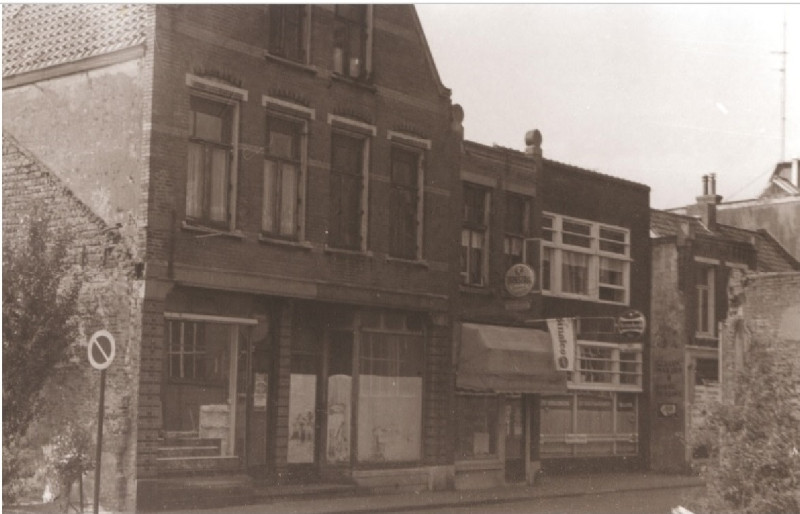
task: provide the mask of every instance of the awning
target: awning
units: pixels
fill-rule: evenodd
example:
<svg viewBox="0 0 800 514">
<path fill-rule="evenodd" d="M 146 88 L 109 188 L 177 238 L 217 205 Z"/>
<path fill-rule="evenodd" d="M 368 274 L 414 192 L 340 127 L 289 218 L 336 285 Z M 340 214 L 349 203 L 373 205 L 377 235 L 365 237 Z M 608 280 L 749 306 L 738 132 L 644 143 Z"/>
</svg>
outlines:
<svg viewBox="0 0 800 514">
<path fill-rule="evenodd" d="M 461 327 L 461 345 L 457 373 L 456 386 L 461 389 L 502 393 L 566 393 L 566 372 L 557 372 L 554 362 L 552 343 L 548 332 L 531 329 L 464 323 Z"/>
</svg>

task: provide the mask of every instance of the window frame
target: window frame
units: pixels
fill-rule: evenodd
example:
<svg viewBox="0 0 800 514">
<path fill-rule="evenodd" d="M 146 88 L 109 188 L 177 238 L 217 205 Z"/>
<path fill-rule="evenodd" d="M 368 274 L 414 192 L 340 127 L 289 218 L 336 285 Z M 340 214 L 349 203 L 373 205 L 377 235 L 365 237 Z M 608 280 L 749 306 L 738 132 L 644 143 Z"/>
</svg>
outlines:
<svg viewBox="0 0 800 514">
<path fill-rule="evenodd" d="M 266 6 L 267 12 L 267 32 L 266 51 L 268 55 L 305 65 L 310 63 L 311 23 L 312 6 L 307 4 L 271 4 Z M 287 45 L 285 30 L 286 18 L 286 8 L 298 7 L 300 20 L 298 24 L 297 51 L 299 55 L 297 58 L 288 55 L 284 49 Z M 272 32 L 275 27 L 275 20 L 272 16 L 280 16 L 281 28 L 283 32 L 279 38 L 281 44 L 277 46 L 273 44 L 273 36 Z"/>
<path fill-rule="evenodd" d="M 358 81 L 370 80 L 372 71 L 373 18 L 374 6 L 370 4 L 357 6 L 364 9 L 363 14 L 364 18 L 363 23 L 359 28 L 357 22 L 339 14 L 338 10 L 341 4 L 333 4 L 333 40 L 331 46 L 333 52 L 331 70 L 335 76 L 343 77 Z M 363 58 L 363 64 L 359 66 L 358 73 L 354 75 L 350 64 L 352 57 L 347 49 L 342 47 L 342 42 L 338 41 L 337 30 L 345 29 L 346 33 L 345 38 L 349 41 L 351 33 L 355 26 L 360 33 L 360 40 L 359 47 L 360 53 L 359 58 Z M 344 4 L 352 8 L 356 4 Z"/>
<path fill-rule="evenodd" d="M 278 119 L 294 124 L 297 128 L 299 151 L 298 159 L 294 161 L 297 165 L 297 179 L 295 201 L 295 229 L 291 235 L 281 234 L 279 215 L 272 231 L 265 229 L 264 220 L 266 205 L 266 188 L 262 189 L 261 199 L 262 203 L 261 221 L 260 230 L 262 240 L 297 241 L 305 241 L 306 202 L 308 173 L 308 143 L 309 125 L 315 118 L 315 110 L 307 107 L 289 102 L 285 100 L 265 95 L 262 98 L 262 104 L 265 109 L 264 117 L 266 124 L 266 133 L 264 147 L 264 166 L 262 170 L 262 188 L 265 184 L 267 163 L 270 159 L 269 148 L 269 118 Z M 279 211 L 283 201 L 282 191 L 276 188 L 275 193 L 281 197 L 281 205 L 276 204 L 273 209 Z"/>
<path fill-rule="evenodd" d="M 716 338 L 716 304 L 715 300 L 716 290 L 715 286 L 717 263 L 695 260 L 695 291 L 696 309 L 695 313 L 696 317 L 696 337 L 712 338 Z M 703 306 L 702 297 L 704 294 L 707 296 L 705 304 L 708 327 L 703 327 Z M 698 279 L 699 272 L 704 272 L 704 282 L 700 282 Z"/>
<path fill-rule="evenodd" d="M 332 126 L 330 145 L 329 176 L 329 197 L 332 197 L 334 174 L 344 175 L 348 174 L 334 169 L 333 157 L 334 137 L 344 137 L 360 141 L 361 145 L 360 196 L 359 230 L 358 235 L 359 242 L 351 247 L 339 244 L 332 240 L 332 224 L 335 218 L 333 211 L 334 207 L 331 200 L 329 212 L 329 225 L 326 249 L 364 253 L 367 251 L 369 209 L 369 182 L 371 155 L 371 140 L 377 133 L 377 128 L 370 124 L 336 115 L 328 114 L 328 124 Z"/>
<path fill-rule="evenodd" d="M 464 198 L 462 204 L 461 256 L 460 274 L 463 285 L 474 287 L 486 287 L 488 283 L 489 266 L 488 259 L 489 253 L 488 249 L 490 233 L 491 199 L 491 188 L 469 181 L 462 181 L 462 189 L 464 193 Z M 483 211 L 482 220 L 478 221 L 467 219 L 467 193 L 469 189 L 476 193 L 483 192 Z M 473 281 L 470 276 L 472 267 L 471 258 L 473 251 L 473 238 L 476 234 L 481 242 L 480 254 L 481 258 L 480 267 L 478 271 L 480 275 L 480 281 Z M 468 238 L 468 244 L 464 245 L 466 234 Z"/>
<path fill-rule="evenodd" d="M 503 251 L 505 270 L 507 270 L 514 264 L 519 263 L 530 264 L 526 259 L 526 242 L 530 237 L 530 221 L 531 205 L 533 200 L 530 196 L 505 190 L 506 210 L 504 218 L 504 228 Z M 508 206 L 511 202 L 508 200 L 518 201 L 522 201 L 522 216 L 521 231 L 514 231 L 513 227 L 510 227 L 509 211 Z M 518 241 L 519 245 L 519 254 L 517 260 L 512 241 Z"/>
<path fill-rule="evenodd" d="M 548 212 L 542 212 L 542 245 L 539 266 L 543 294 L 547 295 L 620 305 L 629 305 L 631 292 L 630 271 L 632 260 L 630 256 L 631 234 L 629 228 Z M 586 281 L 585 292 L 570 292 L 565 290 L 563 279 L 565 255 L 583 256 L 586 260 Z M 604 259 L 622 263 L 621 284 L 603 281 L 602 272 Z M 614 291 L 622 291 L 623 299 L 619 301 L 602 298 L 603 288 Z M 623 237 L 622 241 L 608 237 L 603 237 L 603 232 L 619 234 Z M 622 252 L 617 252 L 602 248 L 620 245 Z M 587 230 L 579 229 L 584 226 Z"/>
<path fill-rule="evenodd" d="M 409 190 L 413 189 L 416 197 L 416 207 L 414 215 L 415 223 L 414 237 L 415 241 L 415 249 L 411 256 L 398 254 L 394 250 L 394 245 L 398 244 L 394 239 L 394 228 L 398 218 L 394 215 L 390 220 L 389 244 L 388 255 L 393 259 L 421 261 L 424 257 L 424 187 L 428 152 L 432 147 L 431 140 L 396 131 L 388 130 L 387 138 L 391 143 L 389 177 L 391 195 L 395 195 L 395 188 Z M 415 154 L 417 158 L 416 177 L 416 183 L 411 188 L 407 185 L 396 185 L 394 177 L 394 161 L 395 151 L 405 152 Z"/>
<path fill-rule="evenodd" d="M 568 372 L 567 386 L 568 390 L 599 390 L 606 391 L 643 392 L 643 348 L 641 344 L 609 343 L 584 340 L 578 340 L 575 349 L 575 371 Z M 623 377 L 632 377 L 633 381 L 623 380 Z M 589 354 L 591 350 L 597 351 L 599 354 Z M 599 364 L 603 367 L 593 367 L 593 363 Z M 606 352 L 608 356 L 598 355 Z M 599 378 L 610 378 L 606 381 Z"/>
<path fill-rule="evenodd" d="M 187 99 L 188 104 L 189 120 L 194 120 L 192 105 L 192 96 L 202 100 L 226 105 L 232 108 L 230 124 L 230 143 L 228 151 L 228 169 L 226 174 L 227 188 L 226 200 L 227 204 L 226 220 L 220 222 L 205 218 L 205 214 L 200 217 L 189 215 L 189 146 L 193 139 L 201 140 L 193 136 L 194 127 L 188 127 L 186 141 L 187 157 L 184 206 L 185 218 L 190 226 L 205 227 L 215 230 L 234 231 L 236 226 L 237 201 L 238 197 L 238 156 L 240 144 L 240 127 L 241 103 L 248 101 L 248 91 L 214 80 L 187 73 L 185 82 L 188 90 Z M 207 203 L 204 197 L 201 202 Z M 204 195 L 209 194 L 204 191 Z"/>
</svg>

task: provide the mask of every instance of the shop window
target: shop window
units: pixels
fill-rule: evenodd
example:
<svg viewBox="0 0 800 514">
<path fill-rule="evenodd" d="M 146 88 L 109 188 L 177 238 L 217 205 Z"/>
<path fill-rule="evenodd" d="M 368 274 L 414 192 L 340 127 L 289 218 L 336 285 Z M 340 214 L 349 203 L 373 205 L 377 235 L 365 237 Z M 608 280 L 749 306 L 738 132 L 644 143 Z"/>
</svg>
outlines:
<svg viewBox="0 0 800 514">
<path fill-rule="evenodd" d="M 269 30 L 268 50 L 270 54 L 294 61 L 305 63 L 307 59 L 307 45 L 309 30 L 309 15 L 310 5 L 273 4 L 268 6 Z"/>
<path fill-rule="evenodd" d="M 461 394 L 456 396 L 457 419 L 458 426 L 457 445 L 457 459 L 475 459 L 497 456 L 498 400 L 497 396 L 481 396 Z"/>
<path fill-rule="evenodd" d="M 596 392 L 577 392 L 566 395 L 543 396 L 540 403 L 541 407 L 540 453 L 543 458 L 576 457 L 627 456 L 638 454 L 638 399 L 636 394 L 604 391 Z"/>
<path fill-rule="evenodd" d="M 695 276 L 696 280 L 697 302 L 697 331 L 698 335 L 711 336 L 715 336 L 715 321 L 714 288 L 715 268 L 711 265 L 704 265 L 696 262 L 696 272 Z"/>
<path fill-rule="evenodd" d="M 487 258 L 488 226 L 490 194 L 488 189 L 464 182 L 463 191 L 464 198 L 462 224 L 461 259 L 461 276 L 464 284 L 479 286 L 485 285 L 488 272 Z"/>
<path fill-rule="evenodd" d="M 523 263 L 525 239 L 528 235 L 529 226 L 528 222 L 530 210 L 530 199 L 519 194 L 505 193 L 504 243 L 505 271 L 515 264 Z"/>
<path fill-rule="evenodd" d="M 355 79 L 363 79 L 368 76 L 369 68 L 368 60 L 370 19 L 371 9 L 369 5 L 346 4 L 334 5 L 334 12 L 333 71 L 340 75 Z"/>
<path fill-rule="evenodd" d="M 394 145 L 391 152 L 390 247 L 389 252 L 391 256 L 401 258 L 414 260 L 422 258 L 420 249 L 422 221 L 421 217 L 422 211 L 421 207 L 422 201 L 422 171 L 423 153 Z"/>
<path fill-rule="evenodd" d="M 541 262 L 541 281 L 543 291 L 548 294 L 622 304 L 627 304 L 629 300 L 630 246 L 629 230 L 588 221 L 575 219 L 553 214 L 545 214 L 542 219 L 542 234 L 543 244 Z"/>
<path fill-rule="evenodd" d="M 418 461 L 421 456 L 421 441 L 424 335 L 408 331 L 408 323 L 404 321 L 403 328 L 389 328 L 385 315 L 381 327 L 373 329 L 364 328 L 361 334 L 359 357 L 357 448 L 359 462 L 401 462 Z"/>
<path fill-rule="evenodd" d="M 234 121 L 237 114 L 238 104 L 215 100 L 193 95 L 190 99 L 187 186 L 186 209 L 188 218 L 200 224 L 228 229 L 231 218 L 231 200 L 234 169 L 232 165 L 235 152 Z"/>
<path fill-rule="evenodd" d="M 297 239 L 300 231 L 300 210 L 302 206 L 303 170 L 304 159 L 300 158 L 305 149 L 305 121 L 284 117 L 268 112 L 267 119 L 267 135 L 263 181 L 262 232 L 271 237 Z"/>
</svg>

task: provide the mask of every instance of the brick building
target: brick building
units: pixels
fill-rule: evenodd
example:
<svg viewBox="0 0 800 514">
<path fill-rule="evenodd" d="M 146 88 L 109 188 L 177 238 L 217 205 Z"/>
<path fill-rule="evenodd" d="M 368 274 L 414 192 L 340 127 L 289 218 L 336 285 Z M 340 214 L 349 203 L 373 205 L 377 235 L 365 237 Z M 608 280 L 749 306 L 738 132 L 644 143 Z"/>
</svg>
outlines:
<svg viewBox="0 0 800 514">
<path fill-rule="evenodd" d="M 441 488 L 452 482 L 451 403 L 452 396 L 450 299 L 456 287 L 456 221 L 450 202 L 457 187 L 461 140 L 460 113 L 440 81 L 413 6 L 97 5 L 21 5 L 4 8 L 3 128 L 39 159 L 100 219 L 131 234 L 131 253 L 144 276 L 143 297 L 135 315 L 138 339 L 128 378 L 136 441 L 126 440 L 121 487 L 102 486 L 102 504 L 129 509 L 174 496 L 169 478 L 211 472 L 275 483 L 347 480 L 369 488 Z M 110 440 L 104 452 L 120 452 Z"/>
<path fill-rule="evenodd" d="M 461 171 L 462 189 L 461 284 L 455 301 L 456 415 L 456 487 L 488 487 L 510 482 L 533 481 L 539 469 L 551 471 L 622 468 L 635 468 L 642 464 L 641 436 L 645 433 L 646 332 L 630 338 L 619 333 L 619 317 L 635 308 L 638 321 L 649 312 L 649 187 L 542 158 L 541 134 L 532 130 L 526 137 L 526 152 L 465 142 Z M 575 346 L 571 351 L 572 371 L 556 368 L 551 334 L 559 329 L 547 319 L 574 318 Z M 534 287 L 516 294 L 517 265 L 526 264 L 534 270 Z M 613 202 L 617 209 L 606 209 Z"/>
<path fill-rule="evenodd" d="M 732 271 L 757 272 L 784 272 L 798 270 L 798 262 L 766 230 L 746 230 L 718 222 L 717 207 L 723 198 L 716 194 L 715 176 L 703 176 L 703 194 L 697 198 L 697 204 L 688 210 L 697 216 L 654 210 L 651 214 L 652 253 L 653 271 L 652 321 L 651 440 L 651 468 L 663 471 L 682 471 L 688 469 L 692 459 L 704 457 L 703 448 L 690 448 L 685 442 L 690 427 L 702 418 L 704 405 L 719 397 L 719 323 L 725 320 L 728 313 L 728 281 Z"/>
</svg>

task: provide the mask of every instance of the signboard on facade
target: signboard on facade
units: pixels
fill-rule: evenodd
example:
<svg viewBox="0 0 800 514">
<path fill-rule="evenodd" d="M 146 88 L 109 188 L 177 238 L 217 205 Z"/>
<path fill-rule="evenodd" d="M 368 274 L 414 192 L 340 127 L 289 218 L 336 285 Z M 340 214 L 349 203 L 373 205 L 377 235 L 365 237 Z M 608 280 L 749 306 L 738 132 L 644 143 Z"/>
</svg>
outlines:
<svg viewBox="0 0 800 514">
<path fill-rule="evenodd" d="M 620 335 L 633 339 L 641 337 L 644 333 L 646 329 L 646 319 L 643 313 L 634 309 L 629 309 L 622 313 L 617 319 L 617 330 Z"/>
<path fill-rule="evenodd" d="M 574 362 L 576 342 L 575 333 L 575 318 L 557 318 L 547 320 L 548 328 L 553 345 L 555 364 L 557 371 L 574 371 Z"/>
<path fill-rule="evenodd" d="M 511 296 L 518 297 L 522 297 L 530 293 L 533 289 L 535 285 L 535 273 L 531 267 L 525 264 L 519 263 L 510 267 L 505 274 L 505 286 L 506 290 Z"/>
</svg>

